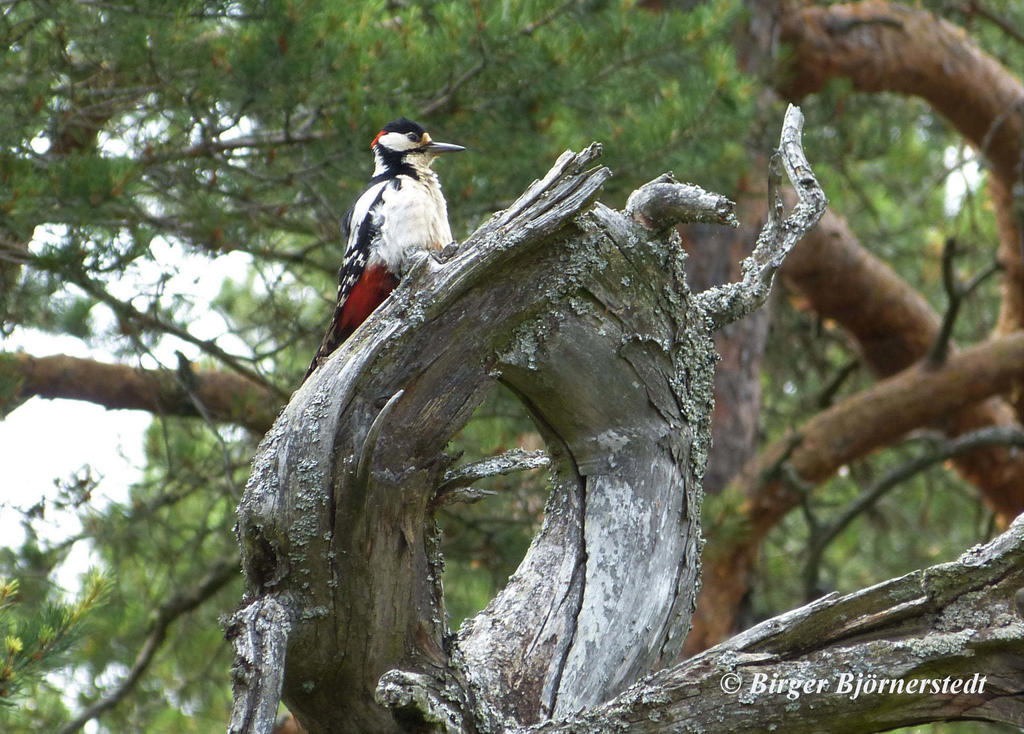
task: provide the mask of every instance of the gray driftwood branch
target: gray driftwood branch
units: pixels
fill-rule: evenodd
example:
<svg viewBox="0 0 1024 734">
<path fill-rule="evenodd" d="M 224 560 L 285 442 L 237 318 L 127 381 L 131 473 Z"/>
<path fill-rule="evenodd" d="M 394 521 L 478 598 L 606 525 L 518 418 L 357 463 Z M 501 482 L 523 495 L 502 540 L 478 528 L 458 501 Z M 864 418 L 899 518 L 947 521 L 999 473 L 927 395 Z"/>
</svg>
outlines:
<svg viewBox="0 0 1024 734">
<path fill-rule="evenodd" d="M 711 288 L 698 296 L 699 302 L 717 326 L 723 326 L 736 320 L 762 305 L 768 295 L 775 274 L 787 254 L 806 233 L 815 226 L 824 212 L 827 200 L 803 152 L 801 140 L 803 117 L 799 108 L 790 105 L 785 116 L 779 149 L 769 163 L 768 220 L 760 233 L 754 250 L 742 264 L 742 278 L 739 282 Z M 780 190 L 781 174 L 783 168 L 795 192 L 797 203 L 789 215 L 784 217 L 783 198 Z"/>
<path fill-rule="evenodd" d="M 520 449 L 513 449 L 502 454 L 472 463 L 447 472 L 444 479 L 437 490 L 432 505 L 436 507 L 447 504 L 476 501 L 494 493 L 475 489 L 471 486 L 479 480 L 495 476 L 505 476 L 513 473 L 550 467 L 550 459 L 545 451 L 527 451 Z"/>
<path fill-rule="evenodd" d="M 1024 587 L 1024 515 L 1003 534 L 987 544 L 968 550 L 956 561 L 917 571 L 846 596 L 831 594 L 805 606 L 769 620 L 677 666 L 648 677 L 608 703 L 562 722 L 548 722 L 529 730 L 537 733 L 627 731 L 638 734 L 670 731 L 682 734 L 713 731 L 755 734 L 768 731 L 870 733 L 923 722 L 969 719 L 1024 725 L 1024 613 L 1018 600 Z"/>
<path fill-rule="evenodd" d="M 599 146 L 561 156 L 551 171 L 440 262 L 424 257 L 382 307 L 298 390 L 260 446 L 239 512 L 238 528 L 248 589 L 232 630 L 238 652 L 232 731 L 263 732 L 279 686 L 284 701 L 311 734 L 323 732 L 497 732 L 561 721 L 617 726 L 613 706 L 642 707 L 649 720 L 700 722 L 705 731 L 730 731 L 742 721 L 743 699 L 711 712 L 699 699 L 681 702 L 667 671 L 633 689 L 635 682 L 676 662 L 693 608 L 699 568 L 701 480 L 708 446 L 713 365 L 711 330 L 761 303 L 784 253 L 816 220 L 825 201 L 799 146 L 801 115 L 792 107 L 785 118 L 779 157 L 802 201 L 787 218 L 773 216 L 745 268 L 743 282 L 695 295 L 686 288 L 684 255 L 670 225 L 680 217 L 729 222 L 728 200 L 661 177 L 633 196 L 625 213 L 595 202 L 609 171 L 596 165 Z M 552 489 L 544 524 L 505 590 L 454 635 L 446 625 L 437 532 L 431 513 L 440 487 L 458 473 L 443 450 L 496 381 L 508 386 L 530 412 L 548 447 Z M 695 659 L 690 674 L 794 660 L 844 633 L 850 645 L 875 639 L 871 620 L 904 620 L 937 606 L 898 587 L 890 608 L 874 595 L 871 608 L 830 598 L 841 616 L 799 612 L 722 653 Z M 261 638 L 260 619 L 274 619 L 274 633 Z M 902 649 L 912 663 L 924 647 Z"/>
<path fill-rule="evenodd" d="M 735 203 L 722 195 L 706 191 L 697 185 L 677 183 L 672 173 L 666 173 L 633 192 L 627 200 L 625 212 L 650 229 L 670 227 L 678 223 L 693 223 L 698 222 L 738 227 L 739 223 L 734 214 Z"/>
<path fill-rule="evenodd" d="M 291 611 L 274 595 L 266 595 L 255 599 L 237 611 L 224 623 L 227 638 L 231 641 L 235 652 L 235 660 L 231 670 L 234 698 L 233 707 L 227 734 L 243 734 L 247 732 L 270 732 L 275 725 L 283 680 L 286 645 L 291 624 Z"/>
</svg>

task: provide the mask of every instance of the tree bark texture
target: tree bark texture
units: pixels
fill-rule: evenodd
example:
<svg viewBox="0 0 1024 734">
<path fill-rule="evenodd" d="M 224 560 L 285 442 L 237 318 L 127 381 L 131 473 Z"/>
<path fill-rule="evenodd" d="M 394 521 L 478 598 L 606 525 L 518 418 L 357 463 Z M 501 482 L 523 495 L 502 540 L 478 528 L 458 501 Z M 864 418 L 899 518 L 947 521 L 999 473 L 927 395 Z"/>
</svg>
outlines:
<svg viewBox="0 0 1024 734">
<path fill-rule="evenodd" d="M 310 733 L 419 730 L 491 732 L 571 714 L 607 700 L 678 654 L 692 614 L 699 563 L 700 480 L 707 456 L 714 358 L 710 334 L 761 305 L 783 256 L 818 219 L 826 203 L 800 147 L 801 115 L 792 107 L 783 126 L 780 165 L 773 169 L 771 216 L 743 270 L 743 281 L 692 294 L 685 282 L 685 257 L 673 228 L 680 220 L 734 223 L 729 200 L 663 176 L 636 191 L 621 214 L 594 201 L 608 169 L 591 167 L 599 148 L 564 154 L 549 174 L 439 262 L 425 256 L 387 302 L 301 387 L 263 441 L 238 514 L 247 592 L 232 629 L 269 608 L 287 610 L 286 660 L 270 655 L 263 665 L 284 666 L 283 699 Z M 440 556 L 430 508 L 450 462 L 443 449 L 497 379 L 514 391 L 533 416 L 551 454 L 553 487 L 543 527 L 505 590 L 453 637 L 445 625 Z M 273 676 L 250 671 L 236 682 L 236 700 L 273 697 Z M 782 164 L 801 197 L 785 220 L 776 183 Z M 237 706 L 234 721 L 243 721 L 256 704 Z"/>
<path fill-rule="evenodd" d="M 868 92 L 891 91 L 923 98 L 958 129 L 970 143 L 986 157 L 1004 182 L 1018 179 L 1022 136 L 1024 129 L 1024 86 L 1001 63 L 978 47 L 963 30 L 922 9 L 876 0 L 856 3 L 792 8 L 781 13 L 778 39 L 793 51 L 776 87 L 786 98 L 798 99 L 819 89 L 830 80 L 840 78 L 849 80 L 857 90 Z"/>
<path fill-rule="evenodd" d="M 998 322 L 995 330 L 998 335 L 1024 329 L 1024 284 L 1024 232 L 1024 179 L 1008 182 L 994 176 L 989 182 L 988 188 L 993 204 L 997 232 L 999 237 L 998 261 L 1005 271 L 1001 291 L 1001 303 Z M 1019 420 L 1024 421 L 1024 399 L 1014 395 L 1014 403 Z"/>
<path fill-rule="evenodd" d="M 832 594 L 761 624 L 671 669 L 657 672 L 606 704 L 566 721 L 552 722 L 533 728 L 531 732 L 589 734 L 604 732 L 737 732 L 755 734 L 774 731 L 789 732 L 863 734 L 934 721 L 973 719 L 1024 725 L 1024 520 L 1022 516 L 1004 534 L 985 545 L 969 549 L 958 560 L 911 573 L 845 596 Z M 910 692 L 905 685 L 914 681 L 928 681 L 925 691 Z M 974 690 L 964 693 L 963 684 L 972 681 Z"/>
<path fill-rule="evenodd" d="M 711 424 L 712 440 L 703 486 L 705 494 L 720 493 L 754 454 L 761 403 L 761 363 L 768 334 L 770 301 L 764 307 L 717 331 L 714 337 L 715 349 L 720 358 L 714 378 L 714 411 Z M 724 234 L 722 228 L 701 224 L 680 226 L 684 247 L 688 253 L 687 276 L 690 289 L 699 292 L 712 286 L 731 282 L 739 278 L 739 263 L 750 255 L 759 229 L 764 220 L 766 191 L 763 184 L 752 191 L 741 190 L 737 197 L 737 215 L 741 226 Z"/>
</svg>

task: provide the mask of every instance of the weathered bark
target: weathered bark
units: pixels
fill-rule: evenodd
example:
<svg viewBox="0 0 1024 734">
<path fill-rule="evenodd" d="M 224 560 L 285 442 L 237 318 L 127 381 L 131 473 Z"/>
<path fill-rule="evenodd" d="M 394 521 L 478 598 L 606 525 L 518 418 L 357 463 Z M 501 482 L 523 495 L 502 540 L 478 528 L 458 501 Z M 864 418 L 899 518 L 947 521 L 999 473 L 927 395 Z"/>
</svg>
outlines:
<svg viewBox="0 0 1024 734">
<path fill-rule="evenodd" d="M 18 352 L 0 354 L 0 415 L 6 415 L 31 397 L 60 398 L 89 401 L 111 409 L 131 409 L 148 411 L 158 415 L 199 416 L 212 421 L 237 424 L 261 435 L 269 429 L 280 407 L 275 396 L 268 390 L 239 375 L 219 371 L 182 369 L 177 371 L 144 369 L 61 355 L 38 357 Z"/>
<path fill-rule="evenodd" d="M 677 656 L 692 612 L 698 567 L 700 478 L 706 458 L 712 370 L 711 332 L 761 305 L 784 254 L 819 217 L 825 202 L 799 147 L 800 115 L 794 108 L 783 125 L 782 161 L 802 200 L 784 222 L 775 185 L 769 222 L 743 269 L 743 281 L 692 295 L 685 284 L 683 255 L 670 232 L 681 216 L 730 223 L 729 202 L 663 176 L 631 197 L 625 215 L 592 202 L 608 171 L 588 168 L 598 150 L 566 155 L 507 210 L 496 215 L 440 266 L 425 258 L 381 309 L 297 392 L 262 444 L 238 516 L 248 594 L 237 619 L 264 604 L 280 604 L 289 614 L 283 698 L 309 732 L 410 730 L 491 731 L 567 714 L 600 703 Z M 506 589 L 453 639 L 445 627 L 436 536 L 429 509 L 448 465 L 443 448 L 497 378 L 519 395 L 545 437 L 553 463 L 553 491 L 543 527 Z M 235 721 L 243 720 L 252 705 L 236 707 Z M 242 686 L 235 695 L 248 701 L 250 691 Z"/>
<path fill-rule="evenodd" d="M 714 337 L 715 349 L 720 358 L 714 378 L 714 410 L 711 423 L 712 439 L 703 485 L 704 494 L 717 494 L 724 489 L 743 465 L 754 455 L 761 402 L 761 364 L 768 333 L 770 302 L 764 307 L 717 331 Z M 734 281 L 739 277 L 739 263 L 750 255 L 759 228 L 764 219 L 766 191 L 760 186 L 757 201 L 749 191 L 737 198 L 737 215 L 740 222 L 739 229 L 723 232 L 722 228 L 697 224 L 679 228 L 687 254 L 687 278 L 691 289 L 698 292 L 713 286 Z"/>
<path fill-rule="evenodd" d="M 278 708 L 283 682 L 283 666 L 266 666 L 263 661 L 284 659 L 291 624 L 289 612 L 274 596 L 261 599 L 233 616 L 225 631 L 235 650 L 235 660 L 232 670 L 234 703 L 227 734 L 242 734 L 246 732 L 269 732 L 275 729 Z"/>
<path fill-rule="evenodd" d="M 765 622 L 669 670 L 656 673 L 603 706 L 566 721 L 547 723 L 529 730 L 546 734 L 616 732 L 790 732 L 863 734 L 933 721 L 971 719 L 1024 725 L 1024 608 L 1024 518 L 1018 519 L 1002 537 L 968 550 L 956 561 L 912 573 L 845 596 L 834 594 Z M 908 683 L 929 680 L 924 692 L 908 692 Z M 969 684 L 978 691 L 963 692 L 964 682 Z M 877 690 L 884 679 L 886 692 Z"/>
</svg>

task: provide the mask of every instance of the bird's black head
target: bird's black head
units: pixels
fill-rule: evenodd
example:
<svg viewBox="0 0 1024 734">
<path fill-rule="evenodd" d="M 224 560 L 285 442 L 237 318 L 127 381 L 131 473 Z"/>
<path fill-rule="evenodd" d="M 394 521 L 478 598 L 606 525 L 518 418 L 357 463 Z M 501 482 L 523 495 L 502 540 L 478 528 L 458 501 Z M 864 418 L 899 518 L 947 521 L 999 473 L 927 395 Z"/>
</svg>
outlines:
<svg viewBox="0 0 1024 734">
<path fill-rule="evenodd" d="M 421 125 L 405 117 L 401 117 L 384 125 L 372 141 L 371 147 L 375 152 L 379 149 L 401 153 L 405 153 L 420 147 L 423 143 L 425 131 Z M 429 135 L 426 139 L 429 143 Z"/>
<path fill-rule="evenodd" d="M 389 122 L 383 126 L 381 132 L 396 132 L 404 134 L 413 133 L 421 137 L 425 131 L 423 127 L 417 123 L 405 117 L 400 117 Z"/>
</svg>

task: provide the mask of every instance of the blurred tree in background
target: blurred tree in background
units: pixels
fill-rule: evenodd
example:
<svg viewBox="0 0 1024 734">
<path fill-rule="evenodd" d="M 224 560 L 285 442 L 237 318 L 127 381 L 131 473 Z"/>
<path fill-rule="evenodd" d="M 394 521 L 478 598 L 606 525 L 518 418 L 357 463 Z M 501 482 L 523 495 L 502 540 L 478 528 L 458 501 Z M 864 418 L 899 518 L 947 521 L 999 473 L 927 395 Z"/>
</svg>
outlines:
<svg viewBox="0 0 1024 734">
<path fill-rule="evenodd" d="M 25 352 L 7 344 L 0 353 L 0 415 L 30 409 L 39 398 L 62 398 L 151 413 L 144 467 L 131 487 L 110 487 L 90 473 L 58 479 L 51 497 L 25 496 L 4 482 L 0 512 L 23 514 L 24 542 L 0 540 L 0 576 L 21 583 L 9 638 L 41 642 L 23 622 L 49 605 L 68 628 L 68 648 L 0 678 L 1 723 L 9 731 L 73 731 L 96 719 L 103 731 L 212 731 L 222 727 L 230 707 L 229 654 L 218 620 L 240 597 L 233 515 L 255 446 L 301 378 L 333 308 L 341 216 L 370 174 L 369 142 L 382 123 L 402 113 L 473 152 L 439 164 L 457 238 L 503 207 L 564 150 L 600 140 L 614 177 L 602 197 L 611 205 L 665 169 L 739 200 L 744 226 L 735 233 L 684 230 L 695 281 L 722 282 L 750 246 L 761 216 L 763 158 L 784 100 L 801 99 L 808 122 L 806 143 L 833 208 L 818 230 L 790 259 L 772 309 L 724 332 L 706 525 L 706 583 L 689 648 L 698 651 L 739 627 L 831 590 L 849 591 L 946 558 L 989 536 L 1024 508 L 1024 455 L 1012 436 L 977 431 L 1019 425 L 1021 367 L 999 357 L 1020 354 L 1023 311 L 1021 170 L 1024 91 L 1012 71 L 1024 63 L 1024 8 L 1005 0 L 925 3 L 913 9 L 873 2 L 844 6 L 768 2 L 493 2 L 304 0 L 253 2 L 55 2 L 2 2 L 0 84 L 0 331 L 12 346 L 25 334 L 73 337 L 90 357 Z M 538 472 L 490 480 L 493 498 L 443 512 L 452 625 L 483 606 L 516 567 L 543 512 L 546 477 Z M 469 460 L 514 447 L 540 449 L 544 444 L 513 395 L 498 390 L 452 446 Z M 69 600 L 52 580 L 61 563 L 87 547 L 107 581 L 102 594 L 94 576 Z M 913 398 L 922 359 L 939 378 L 960 364 L 954 343 L 974 357 L 961 376 Z M 41 540 L 35 529 L 47 512 L 75 515 L 81 525 L 58 541 Z M 871 396 L 902 376 L 905 403 Z M 971 452 L 949 440 L 962 433 L 987 445 Z"/>
</svg>

